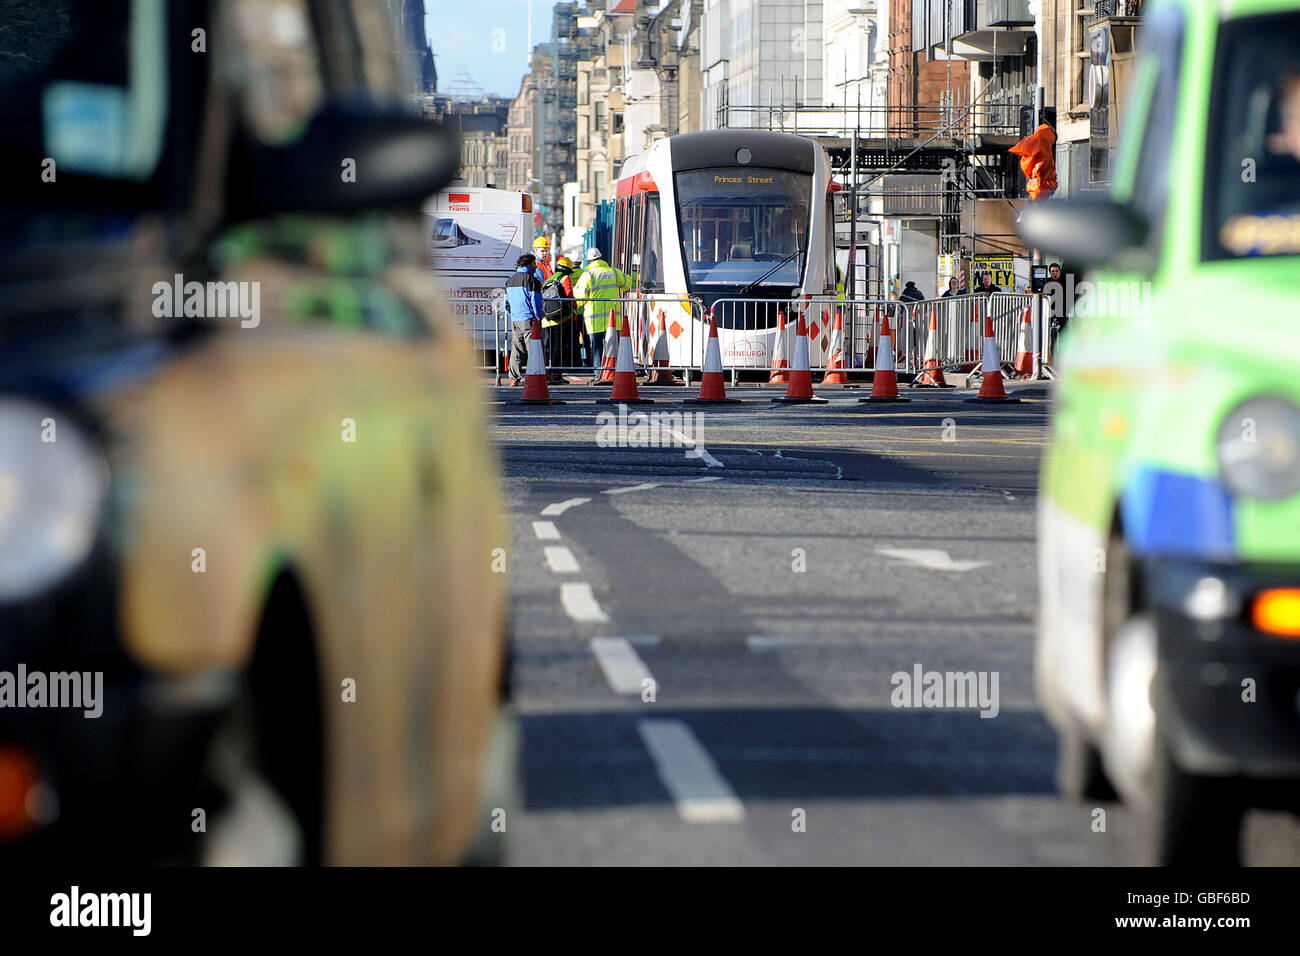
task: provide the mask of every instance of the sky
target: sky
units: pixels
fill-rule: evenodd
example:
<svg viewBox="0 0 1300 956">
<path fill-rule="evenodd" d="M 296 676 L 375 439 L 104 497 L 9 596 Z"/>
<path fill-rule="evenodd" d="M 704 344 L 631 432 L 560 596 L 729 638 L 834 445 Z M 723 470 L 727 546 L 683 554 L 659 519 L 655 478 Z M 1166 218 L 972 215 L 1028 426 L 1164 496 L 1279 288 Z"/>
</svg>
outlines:
<svg viewBox="0 0 1300 956">
<path fill-rule="evenodd" d="M 487 93 L 513 97 L 518 92 L 521 79 L 527 68 L 527 10 L 532 7 L 534 45 L 549 39 L 552 9 L 556 0 L 434 0 L 426 5 L 426 30 L 435 58 L 439 79 L 438 92 L 450 92 L 454 80 L 463 71 Z"/>
</svg>

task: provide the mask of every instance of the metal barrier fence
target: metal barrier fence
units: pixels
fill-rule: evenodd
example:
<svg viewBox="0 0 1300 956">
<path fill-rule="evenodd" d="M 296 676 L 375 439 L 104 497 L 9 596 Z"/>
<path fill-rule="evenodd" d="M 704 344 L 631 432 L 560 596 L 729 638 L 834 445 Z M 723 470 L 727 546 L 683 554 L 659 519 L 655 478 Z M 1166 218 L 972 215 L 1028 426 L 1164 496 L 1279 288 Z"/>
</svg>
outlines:
<svg viewBox="0 0 1300 956">
<path fill-rule="evenodd" d="M 661 294 L 635 293 L 615 299 L 565 298 L 543 300 L 545 305 L 557 307 L 554 325 L 543 324 L 541 329 L 546 366 L 551 373 L 589 373 L 600 367 L 607 353 L 612 360 L 617 358 L 619 331 L 626 317 L 635 364 L 645 368 L 659 363 L 688 372 L 700 365 L 694 360 L 708 331 L 703 306 L 698 298 Z M 504 363 L 508 369 L 513 351 L 520 375 L 526 366 L 531 323 L 513 323 L 503 300 L 495 301 L 498 381 Z M 603 325 L 605 329 L 589 333 L 586 312 L 592 306 L 592 326 Z"/>
<path fill-rule="evenodd" d="M 770 369 L 775 355 L 782 353 L 787 360 L 792 360 L 799 317 L 803 318 L 808 336 L 810 369 L 825 370 L 831 357 L 837 316 L 842 330 L 842 348 L 846 370 L 869 369 L 874 365 L 875 347 L 883 317 L 889 316 L 891 329 L 906 328 L 907 304 L 892 300 L 855 299 L 847 300 L 825 295 L 770 299 L 725 298 L 714 301 L 712 312 L 718 324 L 724 370 L 731 370 L 733 383 L 742 369 Z M 898 356 L 909 355 L 915 348 L 915 343 L 894 332 L 894 345 Z M 778 329 L 784 316 L 786 331 L 783 353 L 777 351 Z M 697 359 L 702 361 L 702 349 Z"/>
<path fill-rule="evenodd" d="M 1029 352 L 1034 356 L 1034 374 L 1048 362 L 1049 320 L 1045 299 L 1025 293 L 995 293 L 936 298 L 913 302 L 875 299 L 842 300 L 832 296 L 805 296 L 780 299 L 726 298 L 714 301 L 711 311 L 718 325 L 722 363 L 734 384 L 742 370 L 769 370 L 777 351 L 777 331 L 783 315 L 787 326 L 783 356 L 792 361 L 798 320 L 802 315 L 808 333 L 810 368 L 824 371 L 831 357 L 837 315 L 841 324 L 844 364 L 848 371 L 873 369 L 883 318 L 888 317 L 899 374 L 918 374 L 925 366 L 931 313 L 935 316 L 936 359 L 941 369 L 966 371 L 977 367 L 982 357 L 985 314 L 992 319 L 1000 362 L 1010 366 L 1018 353 L 1025 309 L 1030 308 Z M 635 363 L 641 368 L 664 364 L 691 379 L 691 372 L 702 367 L 709 336 L 709 312 L 698 297 L 635 293 L 613 300 L 570 298 L 546 301 L 560 304 L 560 324 L 543 327 L 543 346 L 548 370 L 557 373 L 587 373 L 600 366 L 607 348 L 616 357 L 618 335 L 609 333 L 627 316 Z M 501 294 L 488 299 L 451 298 L 447 300 L 478 358 L 479 368 L 495 371 L 498 383 L 507 370 L 513 346 L 521 375 L 526 363 L 531 326 L 521 322 L 518 339 Z M 584 312 L 588 304 L 609 316 L 606 331 L 588 334 Z"/>
</svg>

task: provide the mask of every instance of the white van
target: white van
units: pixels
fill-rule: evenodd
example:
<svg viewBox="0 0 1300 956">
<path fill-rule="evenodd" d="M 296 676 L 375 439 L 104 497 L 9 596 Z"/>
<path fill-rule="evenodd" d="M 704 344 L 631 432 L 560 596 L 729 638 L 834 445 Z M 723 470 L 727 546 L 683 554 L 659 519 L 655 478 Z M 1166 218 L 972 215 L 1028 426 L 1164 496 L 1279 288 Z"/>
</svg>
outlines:
<svg viewBox="0 0 1300 956">
<path fill-rule="evenodd" d="M 518 257 L 531 250 L 534 227 L 532 198 L 528 193 L 485 187 L 453 186 L 429 199 L 424 208 L 431 263 L 440 288 L 455 315 L 463 323 L 476 350 L 491 354 L 498 342 L 503 350 L 508 346 L 504 318 L 499 315 L 504 286 L 515 270 Z"/>
</svg>

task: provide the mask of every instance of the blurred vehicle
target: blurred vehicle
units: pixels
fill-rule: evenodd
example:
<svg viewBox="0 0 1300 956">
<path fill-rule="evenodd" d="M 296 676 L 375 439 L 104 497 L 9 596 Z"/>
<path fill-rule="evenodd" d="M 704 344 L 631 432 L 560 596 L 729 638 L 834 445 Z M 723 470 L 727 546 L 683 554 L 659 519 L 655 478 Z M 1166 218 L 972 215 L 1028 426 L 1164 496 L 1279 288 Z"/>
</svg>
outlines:
<svg viewBox="0 0 1300 956">
<path fill-rule="evenodd" d="M 1021 235 L 1033 246 L 1096 267 L 1062 338 L 1052 440 L 1043 463 L 1039 503 L 1041 611 L 1036 666 L 1039 693 L 1060 738 L 1059 781 L 1065 792 L 1093 799 L 1112 786 L 1147 813 L 1155 863 L 1237 860 L 1242 813 L 1252 805 L 1300 809 L 1300 340 L 1300 7 L 1296 0 L 1244 0 L 1217 4 L 1162 2 L 1147 7 L 1128 116 L 1109 201 L 1043 204 L 1023 216 Z"/>
<path fill-rule="evenodd" d="M 466 330 L 467 337 L 484 365 L 493 367 L 497 349 L 508 350 L 508 325 L 498 311 L 504 309 L 504 286 L 514 272 L 517 259 L 532 248 L 534 214 L 532 198 L 528 193 L 491 187 L 452 186 L 425 201 L 424 218 L 431 223 L 430 232 L 431 259 L 434 273 L 453 314 Z"/>
<path fill-rule="evenodd" d="M 515 779 L 504 626 L 503 575 L 491 573 L 492 553 L 504 540 L 497 485 L 467 349 L 428 275 L 421 202 L 452 178 L 457 150 L 450 135 L 397 107 L 400 82 L 384 5 L 321 0 L 44 0 L 23 4 L 0 37 L 0 587 L 0 673 L 103 675 L 99 717 L 69 707 L 0 706 L 0 859 L 239 863 L 415 864 L 495 861 L 503 853 L 499 822 Z"/>
</svg>

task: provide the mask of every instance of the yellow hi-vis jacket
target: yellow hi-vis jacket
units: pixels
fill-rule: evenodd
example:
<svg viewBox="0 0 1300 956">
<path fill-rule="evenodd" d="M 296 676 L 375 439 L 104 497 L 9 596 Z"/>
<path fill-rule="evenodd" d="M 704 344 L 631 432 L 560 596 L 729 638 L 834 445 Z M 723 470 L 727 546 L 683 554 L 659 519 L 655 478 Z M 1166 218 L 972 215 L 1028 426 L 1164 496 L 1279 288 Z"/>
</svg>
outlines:
<svg viewBox="0 0 1300 956">
<path fill-rule="evenodd" d="M 587 333 L 593 335 L 605 332 L 611 320 L 617 322 L 621 319 L 620 298 L 635 285 L 633 277 L 611 266 L 602 259 L 589 262 L 581 276 L 574 285 L 573 295 L 576 300 L 583 301 L 583 310 Z"/>
</svg>

